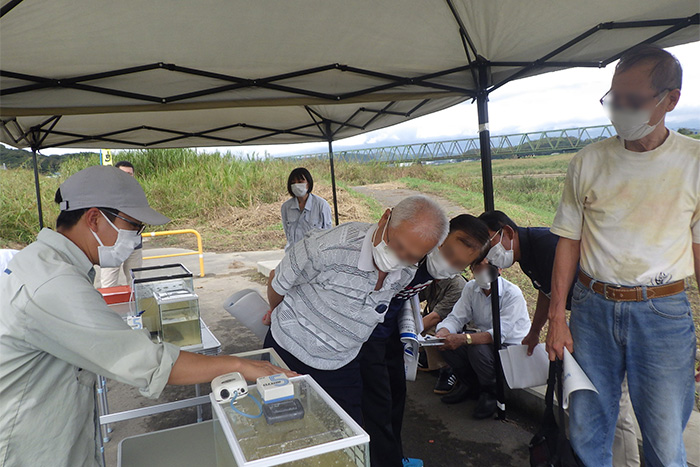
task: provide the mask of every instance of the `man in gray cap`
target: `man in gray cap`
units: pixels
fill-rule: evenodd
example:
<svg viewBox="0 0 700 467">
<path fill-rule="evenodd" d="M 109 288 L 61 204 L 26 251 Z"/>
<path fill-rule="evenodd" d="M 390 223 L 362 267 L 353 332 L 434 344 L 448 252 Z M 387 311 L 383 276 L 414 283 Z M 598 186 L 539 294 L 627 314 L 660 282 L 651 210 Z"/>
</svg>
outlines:
<svg viewBox="0 0 700 467">
<path fill-rule="evenodd" d="M 18 253 L 0 274 L 0 421 L 0 466 L 92 466 L 102 464 L 98 443 L 99 428 L 94 389 L 97 374 L 138 387 L 145 397 L 157 398 L 166 384 L 182 385 L 208 382 L 218 375 L 239 370 L 248 380 L 285 371 L 268 363 L 245 360 L 230 356 L 211 357 L 185 352 L 170 343 L 154 344 L 145 333 L 134 331 L 107 307 L 99 292 L 92 286 L 94 275 L 93 265 L 116 267 L 133 251 L 145 223 L 160 225 L 170 220 L 149 207 L 144 192 L 136 180 L 117 168 L 94 166 L 78 172 L 63 183 L 55 195 L 61 210 L 55 231 L 43 228 L 35 242 Z"/>
</svg>

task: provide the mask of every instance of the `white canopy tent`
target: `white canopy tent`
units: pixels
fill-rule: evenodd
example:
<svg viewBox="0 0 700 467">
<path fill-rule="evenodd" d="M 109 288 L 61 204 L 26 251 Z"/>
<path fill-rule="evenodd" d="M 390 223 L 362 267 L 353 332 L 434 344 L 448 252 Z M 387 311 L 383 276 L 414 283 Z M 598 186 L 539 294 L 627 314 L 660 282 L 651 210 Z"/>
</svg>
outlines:
<svg viewBox="0 0 700 467">
<path fill-rule="evenodd" d="M 670 46 L 699 40 L 698 0 L 577 1 L 573 0 L 479 0 L 329 1 L 325 0 L 271 1 L 198 0 L 193 2 L 61 0 L 0 0 L 0 141 L 15 147 L 44 148 L 129 148 L 214 146 L 328 141 L 332 179 L 335 188 L 331 142 L 335 140 L 385 127 L 472 99 L 477 100 L 486 210 L 494 209 L 487 107 L 489 94 L 512 80 L 568 67 L 602 67 L 616 60 L 626 50 L 642 42 Z M 496 301 L 494 325 L 499 336 Z"/>
<path fill-rule="evenodd" d="M 481 134 L 488 130 L 487 95 L 511 80 L 570 66 L 601 67 L 617 59 L 623 51 L 645 41 L 667 46 L 698 40 L 698 3 L 694 0 L 577 1 L 457 0 L 338 2 L 307 0 L 296 2 L 202 0 L 195 2 L 97 2 L 85 0 L 2 0 L 0 19 L 0 141 L 10 145 L 35 149 L 64 147 L 99 148 L 193 147 L 331 141 L 380 128 L 446 108 L 470 98 L 479 99 Z M 492 207 L 490 175 L 485 184 L 486 207 Z M 490 167 L 490 157 L 484 153 L 485 170 Z"/>
</svg>

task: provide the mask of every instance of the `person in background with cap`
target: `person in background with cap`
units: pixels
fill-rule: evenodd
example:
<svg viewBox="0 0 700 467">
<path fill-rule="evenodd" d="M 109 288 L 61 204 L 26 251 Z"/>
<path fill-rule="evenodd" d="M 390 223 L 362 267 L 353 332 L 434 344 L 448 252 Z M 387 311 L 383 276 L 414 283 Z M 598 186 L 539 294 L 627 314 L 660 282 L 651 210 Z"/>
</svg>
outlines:
<svg viewBox="0 0 700 467">
<path fill-rule="evenodd" d="M 166 384 L 185 385 L 208 382 L 219 375 L 238 370 L 249 380 L 282 372 L 295 375 L 265 362 L 245 360 L 231 356 L 207 356 L 186 352 L 169 343 L 154 344 L 146 333 L 134 331 L 106 305 L 101 295 L 92 285 L 96 263 L 106 268 L 118 266 L 131 254 L 146 223 L 160 225 L 170 220 L 150 208 L 142 188 L 134 178 L 113 166 L 93 166 L 78 172 L 63 183 L 55 195 L 61 210 L 55 231 L 43 228 L 35 242 L 20 251 L 0 274 L 0 464 L 4 466 L 101 466 L 98 413 L 95 400 L 96 373 L 138 387 L 145 397 L 157 398 Z"/>
<path fill-rule="evenodd" d="M 119 286 L 119 272 L 123 270 L 127 284 L 130 280 L 130 270 L 142 267 L 143 263 L 143 245 L 142 238 L 139 236 L 139 242 L 132 253 L 120 266 L 112 268 L 100 268 L 100 281 L 102 288 Z M 135 169 L 132 163 L 128 161 L 120 161 L 113 165 L 133 177 L 135 176 Z"/>
</svg>

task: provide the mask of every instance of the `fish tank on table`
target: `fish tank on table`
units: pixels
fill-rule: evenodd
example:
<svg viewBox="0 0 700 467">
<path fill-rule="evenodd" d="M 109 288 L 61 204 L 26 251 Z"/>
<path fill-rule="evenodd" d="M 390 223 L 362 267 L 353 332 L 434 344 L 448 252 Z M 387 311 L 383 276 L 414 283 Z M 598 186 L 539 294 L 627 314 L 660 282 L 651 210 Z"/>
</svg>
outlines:
<svg viewBox="0 0 700 467">
<path fill-rule="evenodd" d="M 154 341 L 161 342 L 167 342 L 177 345 L 185 350 L 196 350 L 202 347 L 201 324 L 198 297 L 194 290 L 194 281 L 192 273 L 182 264 L 165 265 L 139 268 L 134 268 L 131 272 L 135 301 L 135 314 L 141 317 L 144 328 L 149 330 Z"/>
<path fill-rule="evenodd" d="M 248 387 L 249 395 L 235 402 L 237 412 L 232 409 L 230 403 L 217 403 L 212 393 L 211 397 L 217 467 L 232 466 L 316 466 L 320 467 L 339 466 L 369 466 L 369 436 L 309 375 L 289 378 L 294 387 L 294 399 L 298 400 L 303 410 L 303 417 L 269 423 L 265 415 L 250 419 L 239 412 L 254 416 L 262 412 L 251 396 L 262 401 L 255 384 Z"/>
</svg>

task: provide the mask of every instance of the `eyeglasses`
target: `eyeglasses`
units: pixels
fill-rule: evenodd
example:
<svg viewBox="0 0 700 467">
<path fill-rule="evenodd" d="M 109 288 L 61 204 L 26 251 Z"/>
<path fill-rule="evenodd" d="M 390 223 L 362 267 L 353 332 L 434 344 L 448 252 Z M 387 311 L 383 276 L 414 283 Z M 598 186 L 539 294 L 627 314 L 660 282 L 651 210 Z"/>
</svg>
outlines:
<svg viewBox="0 0 700 467">
<path fill-rule="evenodd" d="M 103 209 L 103 211 L 108 213 L 122 220 L 135 227 L 138 235 L 141 235 L 144 231 L 146 227 L 146 225 L 142 223 L 135 222 L 120 215 L 116 212 L 109 210 Z"/>
<path fill-rule="evenodd" d="M 624 96 L 627 104 L 625 107 L 634 110 L 638 110 L 643 108 L 649 102 L 670 90 L 671 89 L 665 89 L 649 97 L 643 97 L 632 94 Z M 620 108 L 619 101 L 619 96 L 609 90 L 599 101 L 602 106 L 607 109 Z"/>
</svg>

